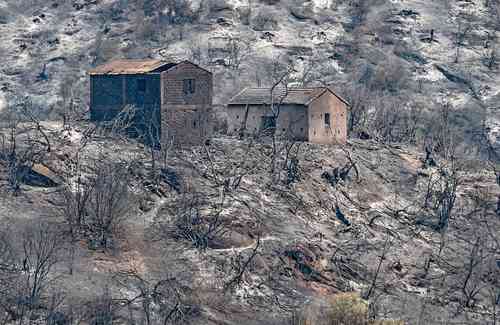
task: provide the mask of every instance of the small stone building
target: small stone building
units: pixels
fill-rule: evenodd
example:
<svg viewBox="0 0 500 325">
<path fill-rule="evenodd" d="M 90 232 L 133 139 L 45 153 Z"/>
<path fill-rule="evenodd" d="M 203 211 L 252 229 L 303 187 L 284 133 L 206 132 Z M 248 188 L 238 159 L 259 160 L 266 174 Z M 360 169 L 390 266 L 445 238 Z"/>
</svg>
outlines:
<svg viewBox="0 0 500 325">
<path fill-rule="evenodd" d="M 207 136 L 209 132 L 209 113 L 212 105 L 213 83 L 212 73 L 190 62 L 170 63 L 149 59 L 147 60 L 116 60 L 97 67 L 89 71 L 90 79 L 90 112 L 91 120 L 95 122 L 105 122 L 113 120 L 126 107 L 133 107 L 135 112 L 132 125 L 136 135 L 154 136 L 155 142 L 185 144 L 197 144 L 202 142 Z"/>
<path fill-rule="evenodd" d="M 275 90 L 273 96 L 274 112 L 279 105 L 279 113 L 276 120 L 271 107 L 271 92 L 269 88 L 246 88 L 231 99 L 227 107 L 228 121 L 228 134 L 258 134 L 268 129 L 275 129 L 276 134 L 290 137 L 297 140 L 323 144 L 345 143 L 347 139 L 347 117 L 349 104 L 327 87 L 318 87 L 314 88 L 290 88 L 286 91 L 283 89 Z"/>
</svg>

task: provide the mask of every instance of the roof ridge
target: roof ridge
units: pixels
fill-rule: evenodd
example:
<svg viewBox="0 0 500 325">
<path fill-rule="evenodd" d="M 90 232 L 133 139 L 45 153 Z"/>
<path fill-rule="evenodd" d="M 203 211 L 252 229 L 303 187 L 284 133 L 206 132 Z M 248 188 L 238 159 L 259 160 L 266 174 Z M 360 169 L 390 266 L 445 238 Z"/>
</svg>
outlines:
<svg viewBox="0 0 500 325">
<path fill-rule="evenodd" d="M 149 73 L 162 67 L 169 67 L 177 65 L 179 63 L 164 61 L 160 59 L 153 59 L 149 58 L 145 59 L 134 59 L 118 58 L 104 63 L 97 66 L 89 70 L 88 73 L 92 75 L 107 74 L 133 74 L 140 73 L 138 74 Z"/>
<path fill-rule="evenodd" d="M 315 95 L 311 97 L 307 103 L 305 104 L 308 105 L 309 105 L 314 101 L 319 98 L 325 93 L 329 90 L 328 88 L 324 87 L 320 88 L 315 88 L 318 89 L 322 89 L 322 91 Z"/>
<path fill-rule="evenodd" d="M 149 58 L 139 59 L 141 58 L 119 58 L 117 59 L 113 59 L 109 61 L 108 62 L 120 60 L 131 61 L 161 61 L 161 59 Z"/>
<path fill-rule="evenodd" d="M 116 59 L 108 61 L 105 63 L 98 65 L 99 66 L 109 65 L 110 63 L 117 62 L 160 62 L 168 62 L 158 59 L 127 59 L 122 58 L 120 59 Z"/>
<path fill-rule="evenodd" d="M 314 89 L 325 88 L 329 88 L 326 86 L 320 86 L 302 87 L 297 87 L 291 86 L 293 87 L 286 87 L 289 89 Z M 245 89 L 269 89 L 272 87 L 245 87 Z M 284 87 L 277 87 L 280 88 L 286 88 Z"/>
<path fill-rule="evenodd" d="M 288 87 L 288 89 L 303 90 L 308 90 L 319 89 L 323 89 L 328 88 L 323 86 L 319 86 L 317 87 Z"/>
<path fill-rule="evenodd" d="M 272 100 L 269 92 L 271 88 L 269 87 L 245 87 L 230 99 L 228 103 L 230 105 L 244 105 L 246 104 L 269 105 L 271 101 L 284 95 L 284 103 L 306 105 L 306 106 L 327 92 L 329 92 L 338 98 L 348 106 L 350 106 L 348 102 L 339 95 L 328 86 L 317 86 L 313 87 L 291 87 L 289 88 L 279 87 L 273 95 L 273 99 Z"/>
<path fill-rule="evenodd" d="M 230 99 L 229 102 L 230 103 L 239 96 L 245 91 L 248 89 L 252 89 L 248 87 L 246 87 L 244 88 Z"/>
<path fill-rule="evenodd" d="M 351 107 L 350 103 L 344 98 L 335 91 L 329 86 L 327 86 L 326 89 L 339 99 L 341 101 L 349 107 Z"/>
</svg>

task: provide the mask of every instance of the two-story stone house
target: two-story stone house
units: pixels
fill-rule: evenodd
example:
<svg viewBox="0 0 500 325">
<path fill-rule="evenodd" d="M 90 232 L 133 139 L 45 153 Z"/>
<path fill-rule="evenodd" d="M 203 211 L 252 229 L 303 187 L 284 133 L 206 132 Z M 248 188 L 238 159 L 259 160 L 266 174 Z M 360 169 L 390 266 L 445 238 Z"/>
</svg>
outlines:
<svg viewBox="0 0 500 325">
<path fill-rule="evenodd" d="M 209 134 L 209 112 L 212 106 L 213 86 L 212 73 L 188 61 L 177 63 L 168 63 L 157 60 L 116 60 L 97 67 L 89 71 L 90 81 L 90 110 L 91 120 L 95 122 L 104 122 L 113 120 L 125 107 L 133 107 L 135 112 L 133 122 L 134 129 L 141 135 L 154 136 L 156 140 L 163 144 L 173 142 L 177 144 L 200 144 Z"/>
</svg>

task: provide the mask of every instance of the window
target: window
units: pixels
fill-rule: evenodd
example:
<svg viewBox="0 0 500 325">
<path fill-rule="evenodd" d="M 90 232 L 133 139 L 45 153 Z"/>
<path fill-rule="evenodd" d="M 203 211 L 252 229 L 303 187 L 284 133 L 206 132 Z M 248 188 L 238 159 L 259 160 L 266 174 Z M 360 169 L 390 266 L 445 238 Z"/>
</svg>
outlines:
<svg viewBox="0 0 500 325">
<path fill-rule="evenodd" d="M 262 116 L 261 127 L 262 130 L 273 129 L 277 128 L 276 127 L 276 121 L 274 117 L 272 116 Z"/>
<path fill-rule="evenodd" d="M 194 94 L 195 92 L 195 80 L 193 79 L 187 79 L 183 80 L 183 91 L 185 95 Z"/>
<path fill-rule="evenodd" d="M 144 79 L 138 79 L 137 82 L 137 90 L 140 92 L 145 92 L 146 90 L 146 80 Z"/>
<path fill-rule="evenodd" d="M 325 113 L 325 125 L 326 127 L 330 127 L 331 123 L 330 118 L 330 113 Z"/>
<path fill-rule="evenodd" d="M 236 119 L 239 119 L 239 115 L 238 116 L 237 114 Z"/>
<path fill-rule="evenodd" d="M 193 123 L 193 128 L 196 128 L 197 124 L 195 120 Z"/>
</svg>

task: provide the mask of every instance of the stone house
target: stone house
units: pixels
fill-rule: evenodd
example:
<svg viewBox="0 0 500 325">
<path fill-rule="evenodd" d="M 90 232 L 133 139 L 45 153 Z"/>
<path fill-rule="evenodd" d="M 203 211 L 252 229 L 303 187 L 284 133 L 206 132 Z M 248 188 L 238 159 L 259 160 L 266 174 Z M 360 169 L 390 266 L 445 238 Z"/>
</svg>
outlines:
<svg viewBox="0 0 500 325">
<path fill-rule="evenodd" d="M 209 134 L 209 113 L 212 105 L 213 87 L 213 80 L 212 73 L 188 61 L 177 63 L 168 63 L 157 60 L 119 60 L 108 62 L 89 71 L 90 81 L 90 119 L 95 122 L 110 122 L 126 107 L 133 107 L 132 133 L 158 143 L 195 144 L 201 143 Z"/>
<path fill-rule="evenodd" d="M 274 129 L 277 135 L 288 136 L 296 140 L 322 144 L 345 143 L 347 139 L 348 102 L 327 87 L 316 87 L 314 88 L 299 88 L 279 89 L 274 91 L 272 103 L 271 102 L 271 93 L 269 88 L 246 88 L 231 99 L 227 108 L 229 134 L 258 134 L 268 129 Z M 276 119 L 270 104 L 274 105 L 274 111 L 279 111 Z"/>
</svg>

